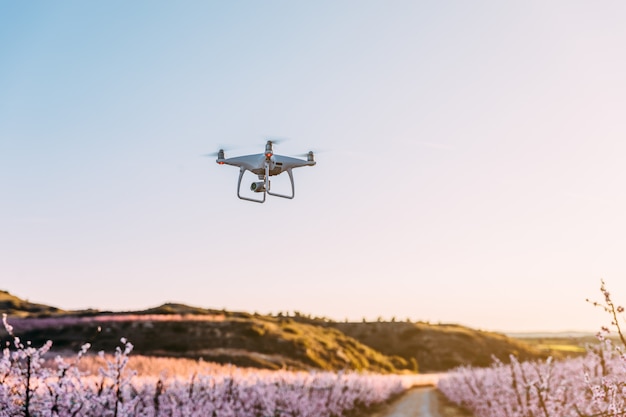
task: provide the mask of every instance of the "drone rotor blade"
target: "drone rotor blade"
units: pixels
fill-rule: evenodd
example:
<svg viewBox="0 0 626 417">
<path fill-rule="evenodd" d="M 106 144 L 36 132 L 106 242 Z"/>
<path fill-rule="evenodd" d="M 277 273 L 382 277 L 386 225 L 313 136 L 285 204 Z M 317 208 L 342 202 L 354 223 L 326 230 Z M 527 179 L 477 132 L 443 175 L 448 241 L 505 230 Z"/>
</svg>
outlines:
<svg viewBox="0 0 626 417">
<path fill-rule="evenodd" d="M 273 144 L 280 144 L 290 140 L 289 138 L 281 137 L 273 137 L 267 136 L 266 135 L 265 140 L 270 142 Z"/>
<path fill-rule="evenodd" d="M 327 151 L 325 150 L 317 150 L 313 149 L 308 152 L 294 155 L 294 156 L 301 157 L 306 157 L 310 154 L 308 153 L 311 152 L 315 155 L 316 155 L 319 153 L 324 153 Z"/>
<path fill-rule="evenodd" d="M 218 148 L 219 149 L 218 151 L 205 154 L 201 155 L 204 157 L 218 157 L 220 151 L 224 152 L 228 152 L 233 150 L 236 149 L 235 147 L 231 146 L 223 146 L 219 145 Z"/>
</svg>

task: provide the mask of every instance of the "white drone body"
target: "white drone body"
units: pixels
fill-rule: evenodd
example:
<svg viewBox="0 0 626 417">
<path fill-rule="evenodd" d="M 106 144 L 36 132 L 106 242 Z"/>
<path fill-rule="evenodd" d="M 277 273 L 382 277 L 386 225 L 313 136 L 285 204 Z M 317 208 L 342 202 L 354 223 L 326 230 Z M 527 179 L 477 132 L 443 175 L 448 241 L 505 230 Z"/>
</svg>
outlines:
<svg viewBox="0 0 626 417">
<path fill-rule="evenodd" d="M 295 190 L 292 169 L 307 166 L 312 166 L 316 164 L 312 150 L 306 154 L 307 160 L 280 155 L 273 154 L 273 142 L 268 140 L 265 148 L 265 152 L 261 154 L 248 155 L 230 158 L 225 158 L 223 149 L 218 150 L 216 162 L 221 165 L 230 165 L 239 167 L 240 171 L 237 188 L 237 195 L 240 199 L 250 201 L 261 203 L 265 202 L 266 194 L 289 199 L 293 199 L 295 195 Z M 278 175 L 286 171 L 290 177 L 291 187 L 291 195 L 284 195 L 272 192 L 270 185 L 270 177 Z M 246 197 L 241 195 L 240 191 L 242 179 L 246 170 L 257 175 L 260 181 L 252 183 L 250 189 L 256 193 L 263 193 L 263 197 L 258 199 Z"/>
</svg>

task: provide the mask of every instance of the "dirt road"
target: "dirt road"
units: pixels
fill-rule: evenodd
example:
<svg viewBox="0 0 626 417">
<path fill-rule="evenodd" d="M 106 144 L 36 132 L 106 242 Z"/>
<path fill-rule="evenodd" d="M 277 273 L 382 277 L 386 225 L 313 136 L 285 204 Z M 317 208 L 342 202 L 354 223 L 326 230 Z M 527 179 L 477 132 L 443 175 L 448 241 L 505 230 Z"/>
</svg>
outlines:
<svg viewBox="0 0 626 417">
<path fill-rule="evenodd" d="M 366 417 L 467 417 L 471 415 L 448 403 L 436 389 L 432 387 L 413 388 L 391 403 L 374 412 Z"/>
</svg>

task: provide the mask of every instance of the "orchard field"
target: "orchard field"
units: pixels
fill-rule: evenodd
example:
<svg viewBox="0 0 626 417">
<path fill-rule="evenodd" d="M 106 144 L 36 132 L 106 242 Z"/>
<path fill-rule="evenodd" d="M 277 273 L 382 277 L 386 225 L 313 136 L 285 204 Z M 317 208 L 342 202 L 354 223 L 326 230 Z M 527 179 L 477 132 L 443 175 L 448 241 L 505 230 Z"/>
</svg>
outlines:
<svg viewBox="0 0 626 417">
<path fill-rule="evenodd" d="M 13 336 L 13 344 L 4 348 L 0 361 L 0 417 L 33 416 L 155 417 L 160 416 L 263 417 L 295 416 L 304 417 L 337 417 L 346 416 L 385 401 L 417 383 L 433 383 L 428 377 L 391 375 L 349 372 L 298 372 L 249 369 L 176 359 L 139 358 L 130 367 L 132 344 L 124 338 L 111 356 L 100 352 L 97 356 L 89 355 L 89 344 L 85 344 L 75 357 L 67 358 L 59 356 L 49 359 L 51 341 L 40 347 L 34 347 Z M 4 316 L 4 327 L 12 335 L 12 328 Z"/>
<path fill-rule="evenodd" d="M 477 417 L 505 416 L 510 417 L 616 417 L 626 415 L 626 357 L 624 350 L 626 343 L 620 324 L 624 308 L 614 304 L 603 282 L 601 289 L 605 300 L 594 305 L 601 307 L 610 315 L 612 326 L 616 329 L 619 343 L 615 344 L 609 336 L 610 328 L 603 328 L 598 335 L 599 342 L 589 347 L 585 356 L 557 361 L 550 359 L 544 361 L 518 362 L 514 356 L 508 364 L 496 361 L 488 368 L 460 367 L 439 381 L 438 387 L 452 402 L 469 410 Z"/>
<path fill-rule="evenodd" d="M 460 367 L 444 375 L 385 375 L 363 372 L 309 372 L 259 370 L 190 360 L 131 356 L 133 345 L 124 338 L 112 354 L 92 354 L 87 342 L 75 356 L 53 356 L 50 351 L 52 342 L 36 347 L 14 335 L 5 315 L 3 323 L 12 340 L 3 350 L 0 360 L 0 417 L 71 416 L 156 417 L 160 416 L 263 417 L 350 417 L 366 415 L 373 406 L 383 403 L 416 385 L 435 385 L 447 399 L 477 417 L 616 417 L 626 415 L 626 340 L 619 324 L 625 309 L 613 303 L 609 293 L 602 283 L 603 303 L 595 303 L 609 313 L 618 338 L 610 337 L 610 330 L 604 327 L 598 335 L 599 342 L 591 345 L 583 356 L 554 360 L 521 361 L 512 355 L 509 364 L 496 360 L 487 368 Z"/>
</svg>

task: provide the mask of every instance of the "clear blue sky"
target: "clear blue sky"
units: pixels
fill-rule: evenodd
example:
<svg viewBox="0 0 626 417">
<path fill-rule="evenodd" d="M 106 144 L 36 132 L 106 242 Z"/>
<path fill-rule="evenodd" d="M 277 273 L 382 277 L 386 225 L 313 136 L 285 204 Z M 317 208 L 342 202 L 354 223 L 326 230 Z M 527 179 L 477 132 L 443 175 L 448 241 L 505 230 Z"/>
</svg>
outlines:
<svg viewBox="0 0 626 417">
<path fill-rule="evenodd" d="M 626 117 L 626 3 L 619 2 L 343 1 L 210 1 L 4 2 L 0 4 L 0 287 L 22 297 L 64 308 L 139 309 L 171 301 L 206 307 L 259 312 L 297 311 L 342 320 L 381 317 L 458 323 L 490 330 L 595 330 L 610 320 L 583 300 L 598 297 L 600 279 L 604 277 L 617 300 L 626 303 Z M 225 145 L 233 148 L 226 156 L 260 152 L 267 136 L 290 138 L 274 150 L 287 155 L 320 149 L 317 166 L 295 170 L 296 199 L 270 199 L 264 206 L 236 199 L 237 170 L 201 156 Z"/>
</svg>

